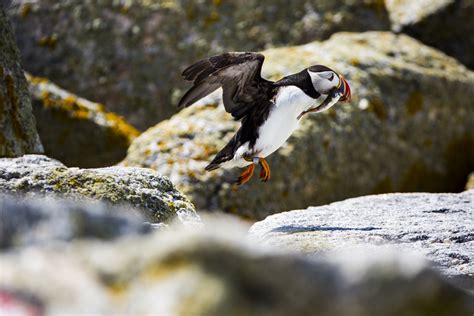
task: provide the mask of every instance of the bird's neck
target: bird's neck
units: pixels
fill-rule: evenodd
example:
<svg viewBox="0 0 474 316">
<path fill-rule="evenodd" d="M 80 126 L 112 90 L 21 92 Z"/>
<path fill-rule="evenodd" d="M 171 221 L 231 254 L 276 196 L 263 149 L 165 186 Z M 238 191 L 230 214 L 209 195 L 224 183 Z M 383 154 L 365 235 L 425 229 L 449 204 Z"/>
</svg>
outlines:
<svg viewBox="0 0 474 316">
<path fill-rule="evenodd" d="M 292 75 L 287 76 L 276 82 L 276 85 L 281 87 L 288 86 L 295 86 L 302 90 L 305 94 L 314 99 L 318 99 L 320 97 L 320 93 L 316 91 L 314 87 L 310 76 L 306 69 L 300 72 Z"/>
<path fill-rule="evenodd" d="M 279 89 L 275 102 L 275 107 L 285 107 L 289 111 L 297 113 L 297 115 L 301 112 L 306 110 L 316 105 L 320 98 L 316 99 L 309 96 L 302 90 L 298 87 L 293 85 L 284 86 Z"/>
</svg>

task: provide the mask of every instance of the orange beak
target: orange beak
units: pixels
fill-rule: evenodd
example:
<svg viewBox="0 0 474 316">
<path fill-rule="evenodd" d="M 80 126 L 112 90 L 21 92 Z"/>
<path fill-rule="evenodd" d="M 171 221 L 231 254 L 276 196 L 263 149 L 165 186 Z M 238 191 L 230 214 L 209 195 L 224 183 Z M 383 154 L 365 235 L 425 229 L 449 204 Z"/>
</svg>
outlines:
<svg viewBox="0 0 474 316">
<path fill-rule="evenodd" d="M 339 101 L 344 102 L 350 102 L 351 100 L 351 90 L 349 85 L 342 75 L 340 75 L 340 80 L 341 78 L 342 83 L 340 88 L 343 95 L 339 100 Z"/>
</svg>

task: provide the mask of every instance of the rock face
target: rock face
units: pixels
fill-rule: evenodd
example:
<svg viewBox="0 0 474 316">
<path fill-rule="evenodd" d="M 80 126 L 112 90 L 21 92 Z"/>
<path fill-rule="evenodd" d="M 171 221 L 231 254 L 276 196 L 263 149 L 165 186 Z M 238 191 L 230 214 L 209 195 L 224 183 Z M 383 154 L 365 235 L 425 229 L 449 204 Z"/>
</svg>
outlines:
<svg viewBox="0 0 474 316">
<path fill-rule="evenodd" d="M 42 146 L 35 125 L 35 119 L 32 113 L 31 102 L 28 94 L 27 85 L 20 62 L 19 53 L 12 32 L 11 26 L 1 5 L 0 7 L 0 128 L 0 157 L 15 157 L 27 153 L 42 153 Z"/>
<path fill-rule="evenodd" d="M 0 195 L 0 248 L 20 247 L 33 244 L 37 245 L 46 244 L 56 240 L 68 241 L 81 238 L 94 238 L 104 240 L 111 240 L 125 235 L 142 234 L 151 231 L 151 226 L 144 224 L 145 219 L 138 211 L 134 212 L 128 208 L 115 206 L 101 202 L 93 202 L 77 201 L 49 198 L 23 198 L 19 199 L 12 196 Z"/>
<path fill-rule="evenodd" d="M 221 233 L 214 233 L 212 228 L 201 231 L 172 231 L 111 243 L 73 243 L 69 248 L 47 247 L 28 248 L 0 254 L 0 269 L 4 275 L 0 280 L 1 295 L 9 298 L 10 305 L 25 305 L 49 315 L 80 314 L 95 314 L 210 315 L 313 315 L 330 316 L 409 315 L 468 315 L 473 306 L 472 297 L 448 284 L 421 260 L 402 254 L 385 254 L 384 258 L 369 256 L 357 257 L 353 254 L 335 257 L 328 261 L 315 261 L 268 250 L 263 251 L 242 242 L 245 236 L 235 234 L 235 224 L 226 226 L 220 223 L 210 227 L 222 227 Z"/>
<path fill-rule="evenodd" d="M 274 247 L 285 248 L 309 254 L 321 255 L 330 250 L 349 250 L 369 244 L 374 246 L 373 253 L 380 253 L 384 247 L 396 247 L 400 253 L 417 253 L 434 262 L 440 270 L 462 286 L 474 290 L 474 189 L 458 194 L 440 194 L 414 193 L 378 195 L 355 198 L 323 206 L 287 212 L 271 216 L 253 225 L 250 231 L 250 235 Z"/>
<path fill-rule="evenodd" d="M 130 205 L 140 210 L 147 220 L 157 223 L 167 222 L 177 218 L 183 222 L 198 222 L 199 218 L 196 214 L 193 206 L 184 195 L 177 191 L 168 179 L 149 170 L 140 168 L 129 168 L 117 167 L 90 169 L 67 168 L 58 161 L 39 155 L 27 155 L 20 158 L 12 159 L 0 159 L 0 192 L 21 194 L 29 196 L 41 196 L 58 195 L 80 199 L 88 198 L 118 204 Z"/>
<path fill-rule="evenodd" d="M 37 128 L 43 144 L 46 155 L 59 160 L 68 166 L 79 167 L 97 167 L 113 165 L 123 159 L 131 142 L 140 133 L 120 117 L 112 112 L 106 112 L 103 105 L 80 98 L 62 89 L 43 78 L 27 76 L 33 103 L 33 112 L 37 120 Z"/>
<path fill-rule="evenodd" d="M 314 40 L 326 38 L 336 31 L 388 30 L 390 26 L 387 12 L 381 0 L 296 0 L 289 3 L 285 0 L 205 1 L 103 1 L 92 3 L 77 1 L 57 1 L 53 0 L 37 1 L 17 0 L 10 10 L 18 39 L 18 43 L 27 70 L 35 75 L 46 77 L 78 95 L 107 104 L 111 110 L 125 116 L 133 125 L 143 128 L 150 126 L 174 113 L 176 100 L 185 84 L 179 73 L 186 65 L 200 58 L 224 51 L 260 50 L 269 45 L 299 44 Z"/>
<path fill-rule="evenodd" d="M 392 29 L 395 31 L 400 31 L 410 35 L 420 40 L 425 44 L 433 46 L 458 59 L 472 69 L 474 69 L 474 57 L 472 53 L 472 47 L 474 47 L 474 35 L 472 31 L 474 28 L 474 21 L 471 16 L 474 16 L 474 2 L 470 0 L 419 0 L 415 1 L 407 0 L 386 0 L 386 4 L 392 23 Z"/>
<path fill-rule="evenodd" d="M 322 114 L 306 116 L 302 121 L 300 128 L 279 151 L 270 156 L 268 160 L 272 170 L 272 179 L 264 185 L 256 180 L 237 188 L 232 185 L 240 170 L 205 172 L 204 167 L 235 133 L 239 124 L 231 119 L 212 97 L 200 104 L 189 108 L 150 129 L 137 138 L 130 147 L 124 165 L 153 168 L 170 177 L 194 202 L 201 209 L 219 209 L 259 219 L 279 211 L 323 204 L 355 196 L 394 191 L 463 191 L 468 173 L 474 169 L 474 141 L 472 101 L 474 94 L 474 74 L 453 59 L 406 36 L 382 32 L 370 32 L 361 34 L 339 33 L 322 43 L 316 42 L 302 46 L 267 50 L 263 71 L 266 77 L 276 79 L 314 64 L 324 64 L 347 76 L 353 92 L 353 104 L 341 104 Z"/>
</svg>

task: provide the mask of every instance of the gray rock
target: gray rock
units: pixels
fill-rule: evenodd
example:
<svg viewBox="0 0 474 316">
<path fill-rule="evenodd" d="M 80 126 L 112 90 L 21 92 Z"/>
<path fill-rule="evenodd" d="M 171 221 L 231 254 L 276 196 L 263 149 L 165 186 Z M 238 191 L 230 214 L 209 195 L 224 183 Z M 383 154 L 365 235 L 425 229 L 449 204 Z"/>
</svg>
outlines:
<svg viewBox="0 0 474 316">
<path fill-rule="evenodd" d="M 57 161 L 42 155 L 26 155 L 20 158 L 11 159 L 5 158 L 0 160 L 0 192 L 23 194 L 30 196 L 38 196 L 59 195 L 65 197 L 72 197 L 80 199 L 88 198 L 118 204 L 130 205 L 140 210 L 147 220 L 155 223 L 168 222 L 176 218 L 184 222 L 199 222 L 199 218 L 195 212 L 194 207 L 184 195 L 179 192 L 167 178 L 147 169 L 117 167 L 90 169 L 68 168 Z"/>
<path fill-rule="evenodd" d="M 260 219 L 277 212 L 323 204 L 351 197 L 377 193 L 404 191 L 454 192 L 463 190 L 467 176 L 474 168 L 474 113 L 471 101 L 474 97 L 474 74 L 454 59 L 407 36 L 381 32 L 368 32 L 363 34 L 339 33 L 322 43 L 316 42 L 301 46 L 266 50 L 263 71 L 267 78 L 279 79 L 284 75 L 297 72 L 313 64 L 324 64 L 345 75 L 352 88 L 353 100 L 351 104 L 340 104 L 325 112 L 303 118 L 299 129 L 284 146 L 268 158 L 272 171 L 272 179 L 264 184 L 255 179 L 239 188 L 232 185 L 241 170 L 236 169 L 205 172 L 204 168 L 237 130 L 239 123 L 232 120 L 215 99 L 210 98 L 177 114 L 167 121 L 160 123 L 136 138 L 130 147 L 124 165 L 152 168 L 168 176 L 201 209 L 221 210 Z"/>
<path fill-rule="evenodd" d="M 415 1 L 407 0 L 386 0 L 386 5 L 392 24 L 392 30 L 399 32 L 403 32 L 416 38 L 424 43 L 435 47 L 456 58 L 468 66 L 469 68 L 474 69 L 474 56 L 472 53 L 472 47 L 474 47 L 474 34 L 472 30 L 474 29 L 474 2 L 471 0 L 419 0 Z"/>
<path fill-rule="evenodd" d="M 381 248 L 389 247 L 398 249 L 399 253 L 417 253 L 434 262 L 441 271 L 463 287 L 474 289 L 474 189 L 458 194 L 440 194 L 418 193 L 390 194 L 361 197 L 334 203 L 324 206 L 286 212 L 271 216 L 262 221 L 255 223 L 249 231 L 252 236 L 274 247 L 290 249 L 312 255 L 323 255 L 329 250 L 350 250 L 361 246 L 372 245 L 374 253 L 378 253 Z"/>
<path fill-rule="evenodd" d="M 45 155 L 59 160 L 68 166 L 75 167 L 96 167 L 111 166 L 124 158 L 131 141 L 140 133 L 119 116 L 114 113 L 104 111 L 104 105 L 92 102 L 74 95 L 43 78 L 34 77 L 27 75 L 33 106 L 33 112 L 37 120 L 37 129 L 42 141 Z"/>
<path fill-rule="evenodd" d="M 144 223 L 145 219 L 138 211 L 129 208 L 114 206 L 106 203 L 95 201 L 77 201 L 52 198 L 29 198 L 0 195 L 0 248 L 19 247 L 34 244 L 46 244 L 55 240 L 68 241 L 79 238 L 96 238 L 104 240 L 111 240 L 123 236 L 146 233 L 151 230 L 151 226 Z"/>
<path fill-rule="evenodd" d="M 27 85 L 20 62 L 20 58 L 11 27 L 10 23 L 2 6 L 0 6 L 0 124 L 1 128 L 0 135 L 0 157 L 15 157 L 20 156 L 26 153 L 41 153 L 43 150 L 35 125 L 35 119 L 32 113 L 31 101 L 29 97 Z"/>
<path fill-rule="evenodd" d="M 74 243 L 68 248 L 23 248 L 18 251 L 0 254 L 0 269 L 4 275 L 0 280 L 1 291 L 10 291 L 10 296 L 20 301 L 26 297 L 34 297 L 38 307 L 47 315 L 84 314 L 117 315 L 122 314 L 185 315 L 316 315 L 324 316 L 415 315 L 468 315 L 474 306 L 472 297 L 450 285 L 418 258 L 398 253 L 384 253 L 383 257 L 364 254 L 358 257 L 354 253 L 332 257 L 331 261 L 313 260 L 257 247 L 253 241 L 244 242 L 245 235 L 236 233 L 236 223 L 217 222 L 203 230 L 174 230 L 111 243 Z"/>
<path fill-rule="evenodd" d="M 106 104 L 109 110 L 124 116 L 134 125 L 142 129 L 168 117 L 176 111 L 175 103 L 186 83 L 181 79 L 180 72 L 184 67 L 198 59 L 224 51 L 260 50 L 270 45 L 298 44 L 327 37 L 337 31 L 389 30 L 390 24 L 387 12 L 381 0 L 294 0 L 290 3 L 286 0 L 204 1 L 185 0 L 169 1 L 118 1 L 106 0 L 93 2 L 44 0 L 40 1 L 16 0 L 10 11 L 18 39 L 18 43 L 27 70 L 35 75 L 48 78 L 68 90 L 90 100 Z"/>
</svg>

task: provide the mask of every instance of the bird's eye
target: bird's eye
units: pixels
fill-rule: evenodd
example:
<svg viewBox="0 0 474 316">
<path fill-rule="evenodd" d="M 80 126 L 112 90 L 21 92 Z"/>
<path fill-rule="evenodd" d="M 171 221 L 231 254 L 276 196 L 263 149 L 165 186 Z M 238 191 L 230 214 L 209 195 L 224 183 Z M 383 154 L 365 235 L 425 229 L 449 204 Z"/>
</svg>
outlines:
<svg viewBox="0 0 474 316">
<path fill-rule="evenodd" d="M 321 72 L 317 74 L 322 78 L 329 80 L 327 81 L 332 81 L 334 77 L 334 73 L 333 72 L 325 71 L 326 72 Z"/>
</svg>

